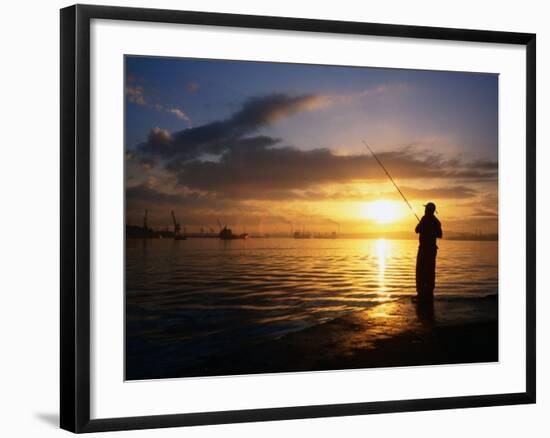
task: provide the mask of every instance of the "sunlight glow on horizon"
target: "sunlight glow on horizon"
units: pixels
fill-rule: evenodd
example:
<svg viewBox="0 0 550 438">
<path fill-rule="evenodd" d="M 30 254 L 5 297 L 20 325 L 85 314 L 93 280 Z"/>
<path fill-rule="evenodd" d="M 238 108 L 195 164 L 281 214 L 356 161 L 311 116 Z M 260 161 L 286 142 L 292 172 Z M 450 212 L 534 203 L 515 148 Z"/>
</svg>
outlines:
<svg viewBox="0 0 550 438">
<path fill-rule="evenodd" d="M 387 289 L 385 285 L 385 279 L 386 257 L 388 256 L 387 249 L 387 244 L 386 240 L 382 238 L 376 241 L 376 252 L 378 263 L 378 283 L 379 281 L 378 289 L 378 293 L 382 294 L 386 293 Z"/>
<path fill-rule="evenodd" d="M 385 224 L 398 221 L 403 218 L 402 207 L 400 203 L 396 201 L 384 200 L 376 200 L 364 204 L 361 209 L 361 213 L 364 218 L 370 219 L 380 224 Z"/>
</svg>

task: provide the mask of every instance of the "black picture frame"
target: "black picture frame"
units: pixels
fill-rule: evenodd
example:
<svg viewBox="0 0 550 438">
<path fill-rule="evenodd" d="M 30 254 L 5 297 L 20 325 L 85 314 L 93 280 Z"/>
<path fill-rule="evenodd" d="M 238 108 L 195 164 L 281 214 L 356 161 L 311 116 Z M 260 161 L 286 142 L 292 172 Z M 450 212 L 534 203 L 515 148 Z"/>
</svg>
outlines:
<svg viewBox="0 0 550 438">
<path fill-rule="evenodd" d="M 75 433 L 262 421 L 460 408 L 536 403 L 536 322 L 535 306 L 536 294 L 535 167 L 536 155 L 536 34 L 337 21 L 135 8 L 75 5 L 61 10 L 60 29 L 61 62 L 60 66 L 61 112 L 61 275 L 60 312 L 61 317 L 60 380 L 60 427 Z M 163 23 L 173 23 L 329 33 L 512 44 L 526 46 L 526 157 L 527 161 L 526 226 L 526 391 L 515 393 L 339 404 L 212 412 L 204 412 L 119 418 L 90 419 L 90 148 L 90 23 L 92 19 L 124 20 Z"/>
</svg>

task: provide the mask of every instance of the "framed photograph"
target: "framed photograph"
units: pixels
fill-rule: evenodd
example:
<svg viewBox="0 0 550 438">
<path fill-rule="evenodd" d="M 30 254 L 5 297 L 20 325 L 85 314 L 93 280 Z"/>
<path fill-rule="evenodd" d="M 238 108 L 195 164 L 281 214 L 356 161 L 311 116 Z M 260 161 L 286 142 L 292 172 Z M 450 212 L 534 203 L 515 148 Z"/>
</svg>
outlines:
<svg viewBox="0 0 550 438">
<path fill-rule="evenodd" d="M 74 433 L 535 403 L 535 34 L 196 12 L 78 5 L 61 11 L 61 427 Z"/>
</svg>

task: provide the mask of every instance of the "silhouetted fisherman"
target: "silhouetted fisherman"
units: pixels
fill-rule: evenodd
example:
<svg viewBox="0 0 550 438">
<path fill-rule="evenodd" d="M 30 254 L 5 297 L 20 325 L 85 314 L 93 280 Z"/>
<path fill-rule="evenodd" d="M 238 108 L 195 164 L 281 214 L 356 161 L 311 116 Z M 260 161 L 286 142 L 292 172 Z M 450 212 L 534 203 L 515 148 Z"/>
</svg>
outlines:
<svg viewBox="0 0 550 438">
<path fill-rule="evenodd" d="M 415 231 L 419 236 L 419 245 L 417 257 L 416 272 L 416 285 L 417 295 L 419 300 L 432 300 L 435 286 L 435 274 L 437 249 L 436 238 L 442 238 L 442 230 L 440 221 L 435 216 L 436 207 L 434 203 L 430 202 L 425 205 L 425 213 L 416 227 Z"/>
</svg>

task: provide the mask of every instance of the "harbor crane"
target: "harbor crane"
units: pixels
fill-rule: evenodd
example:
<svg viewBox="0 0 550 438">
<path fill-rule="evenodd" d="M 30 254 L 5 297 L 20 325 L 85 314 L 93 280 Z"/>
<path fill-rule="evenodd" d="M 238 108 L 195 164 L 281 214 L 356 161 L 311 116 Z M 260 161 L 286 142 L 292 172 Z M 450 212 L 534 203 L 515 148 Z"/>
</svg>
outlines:
<svg viewBox="0 0 550 438">
<path fill-rule="evenodd" d="M 181 234 L 181 227 L 175 216 L 174 210 L 172 210 L 171 213 L 172 218 L 174 226 L 174 239 L 177 240 L 186 240 L 186 236 Z"/>
</svg>

